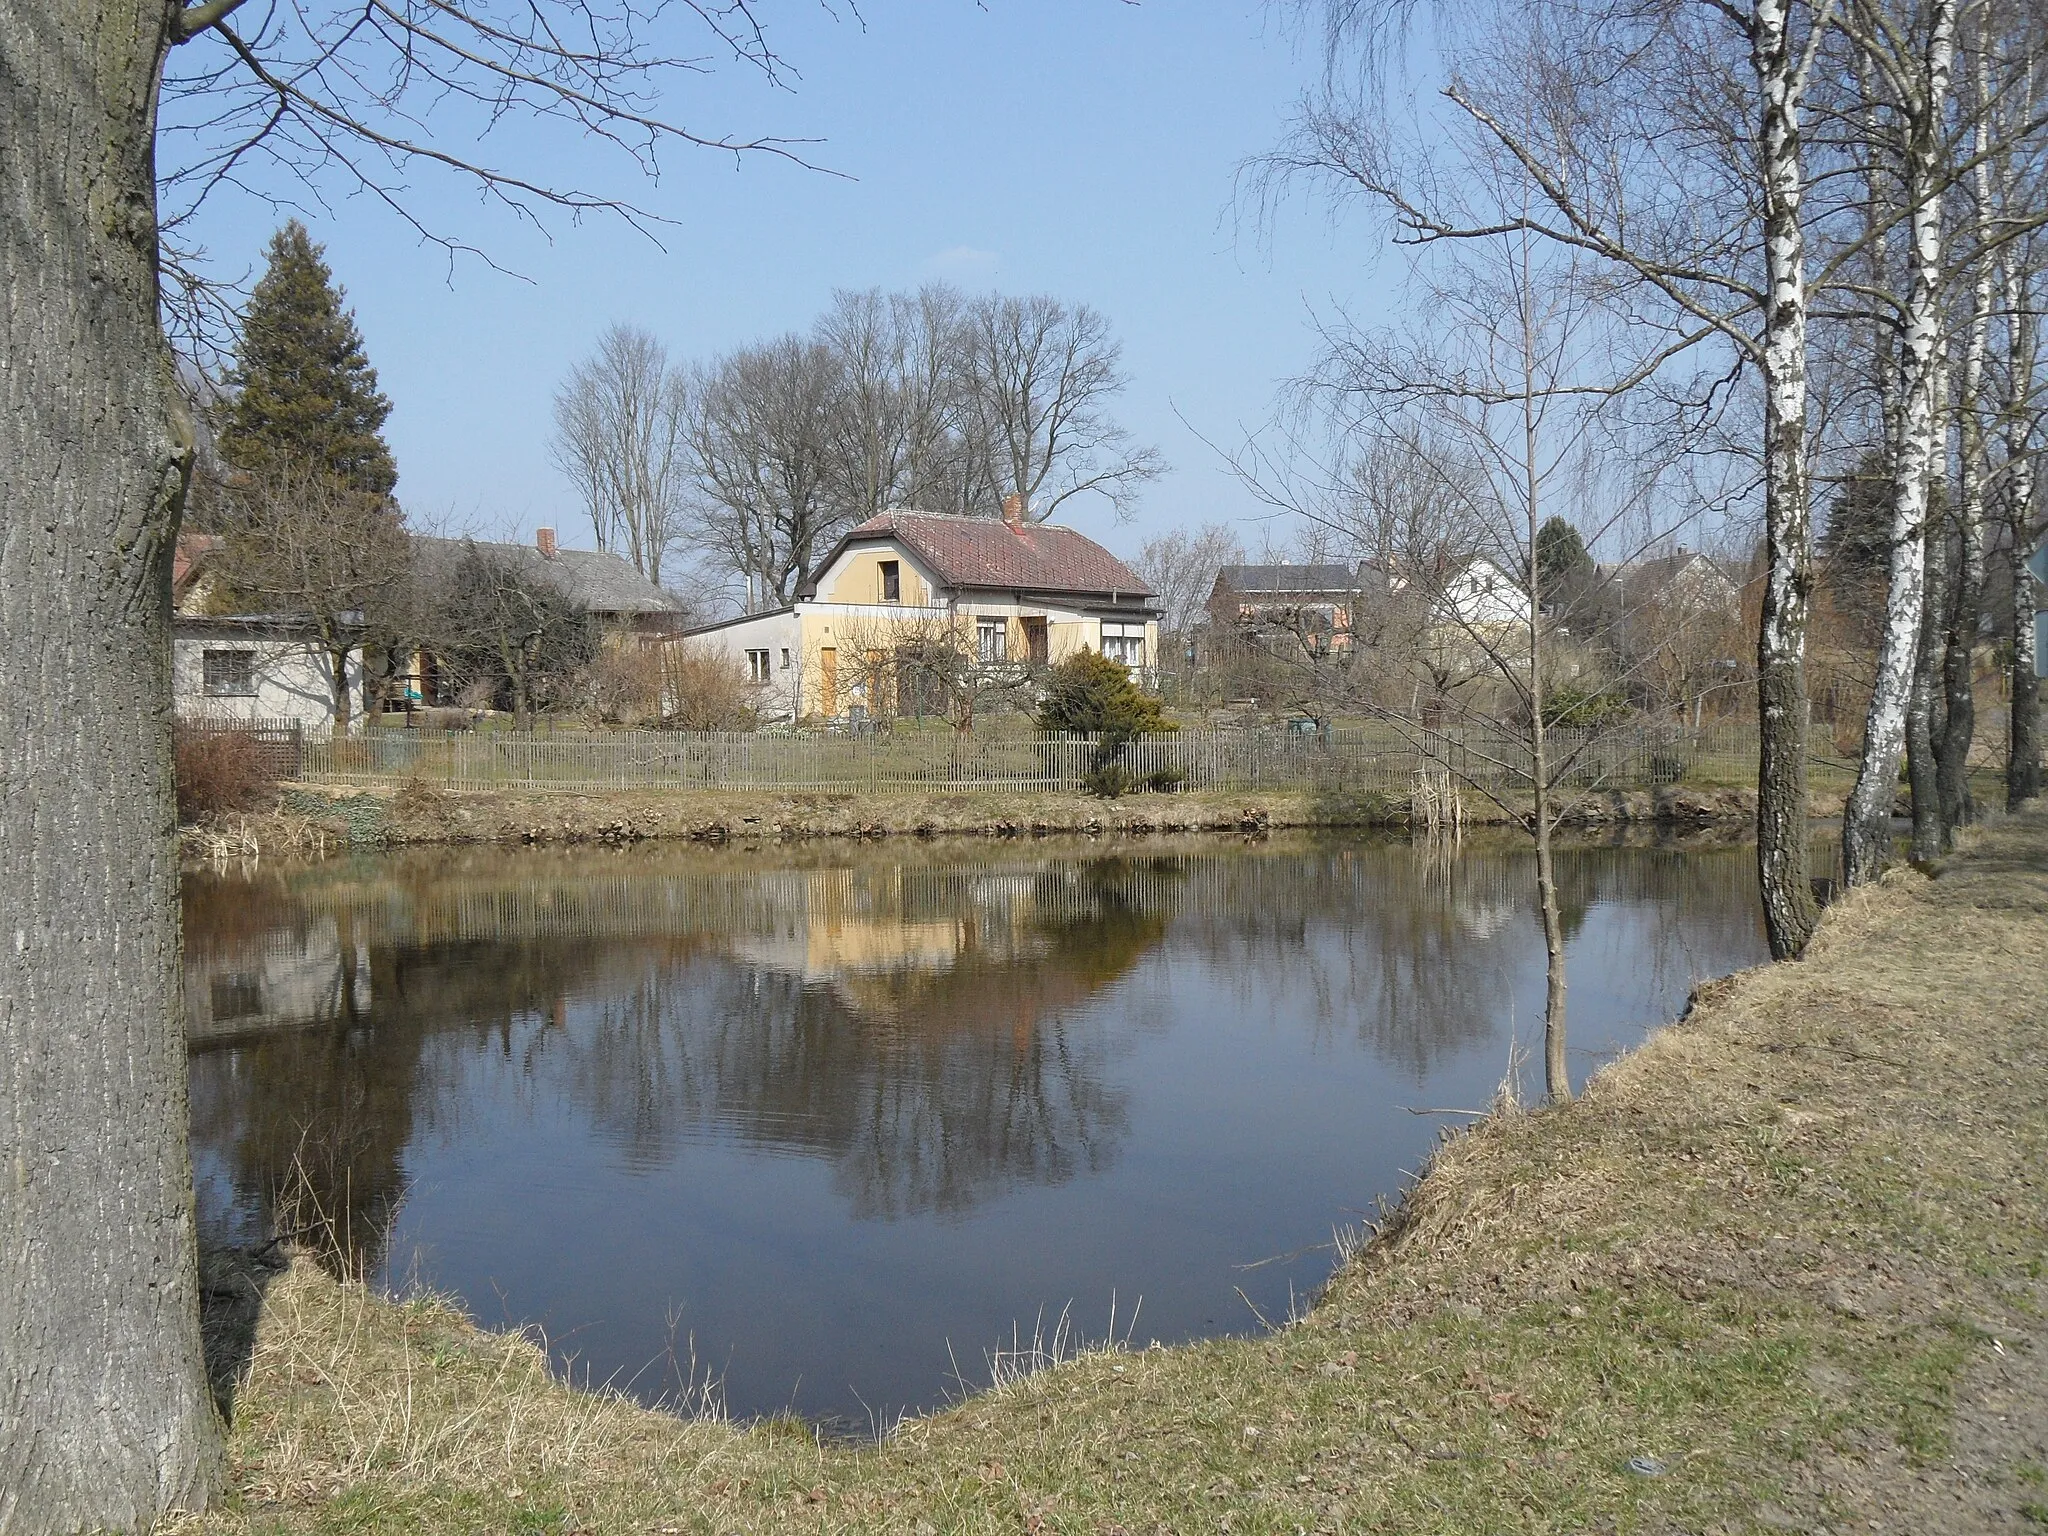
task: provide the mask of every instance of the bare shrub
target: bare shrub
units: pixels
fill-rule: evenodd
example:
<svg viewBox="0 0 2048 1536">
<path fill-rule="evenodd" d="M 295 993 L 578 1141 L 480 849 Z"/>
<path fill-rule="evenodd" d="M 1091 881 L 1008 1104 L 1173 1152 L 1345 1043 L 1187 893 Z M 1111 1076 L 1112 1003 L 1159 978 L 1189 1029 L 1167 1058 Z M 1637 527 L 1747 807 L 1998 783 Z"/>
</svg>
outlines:
<svg viewBox="0 0 2048 1536">
<path fill-rule="evenodd" d="M 189 826 L 221 814 L 264 809 L 275 803 L 278 787 L 271 753 L 249 732 L 201 727 L 181 722 L 174 726 L 174 753 L 178 821 Z"/>
<path fill-rule="evenodd" d="M 607 645 L 587 669 L 585 678 L 587 712 L 596 723 L 639 727 L 662 719 L 665 666 L 661 648 L 647 645 Z"/>
<path fill-rule="evenodd" d="M 660 697 L 662 724 L 671 729 L 698 730 L 752 730 L 757 723 L 754 690 L 743 667 L 728 655 L 707 652 L 678 642 L 659 648 L 661 672 Z"/>
</svg>

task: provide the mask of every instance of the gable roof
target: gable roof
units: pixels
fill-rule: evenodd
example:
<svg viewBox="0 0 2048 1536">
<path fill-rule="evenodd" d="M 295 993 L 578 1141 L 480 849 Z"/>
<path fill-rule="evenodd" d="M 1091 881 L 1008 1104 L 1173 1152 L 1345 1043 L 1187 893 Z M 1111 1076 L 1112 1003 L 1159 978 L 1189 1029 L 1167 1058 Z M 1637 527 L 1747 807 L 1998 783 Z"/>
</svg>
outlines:
<svg viewBox="0 0 2048 1536">
<path fill-rule="evenodd" d="M 643 577 L 630 562 L 615 553 L 561 548 L 549 557 L 530 544 L 415 536 L 415 556 L 436 575 L 450 568 L 469 544 L 494 556 L 515 562 L 524 575 L 546 582 L 577 608 L 592 614 L 625 616 L 677 612 L 683 607 L 679 599 Z"/>
<path fill-rule="evenodd" d="M 1248 596 L 1346 593 L 1353 589 L 1356 578 L 1347 564 L 1226 564 L 1219 569 L 1217 583 L 1238 594 Z"/>
<path fill-rule="evenodd" d="M 997 518 L 924 513 L 901 509 L 886 511 L 851 530 L 817 569 L 822 576 L 851 544 L 894 539 L 919 558 L 943 586 L 1086 594 L 1142 599 L 1153 595 L 1148 585 L 1104 547 L 1069 527 L 1047 524 L 1013 526 Z M 818 580 L 814 576 L 803 595 L 815 595 Z"/>
</svg>

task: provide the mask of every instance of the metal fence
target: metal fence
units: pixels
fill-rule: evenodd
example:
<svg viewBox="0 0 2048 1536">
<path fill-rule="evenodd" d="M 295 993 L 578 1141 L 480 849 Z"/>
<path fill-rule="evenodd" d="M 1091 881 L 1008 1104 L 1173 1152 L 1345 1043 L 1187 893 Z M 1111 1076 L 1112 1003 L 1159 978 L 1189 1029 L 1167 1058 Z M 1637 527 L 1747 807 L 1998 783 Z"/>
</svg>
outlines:
<svg viewBox="0 0 2048 1536">
<path fill-rule="evenodd" d="M 1133 741 L 1106 752 L 1095 737 L 992 729 L 961 733 L 942 728 L 775 734 L 647 731 L 518 733 L 372 730 L 352 736 L 305 740 L 302 779 L 332 785 L 379 785 L 416 781 L 450 789 L 619 790 L 712 789 L 783 791 L 1073 791 L 1107 760 L 1130 788 L 1301 789 L 1406 795 L 1418 776 L 1443 774 L 1508 792 L 1529 785 L 1528 745 L 1509 731 L 1421 731 L 1371 724 L 1304 731 L 1274 727 L 1192 729 Z M 1681 782 L 1738 783 L 1755 779 L 1755 728 L 1638 724 L 1620 730 L 1551 732 L 1551 761 L 1571 789 L 1636 788 Z"/>
</svg>

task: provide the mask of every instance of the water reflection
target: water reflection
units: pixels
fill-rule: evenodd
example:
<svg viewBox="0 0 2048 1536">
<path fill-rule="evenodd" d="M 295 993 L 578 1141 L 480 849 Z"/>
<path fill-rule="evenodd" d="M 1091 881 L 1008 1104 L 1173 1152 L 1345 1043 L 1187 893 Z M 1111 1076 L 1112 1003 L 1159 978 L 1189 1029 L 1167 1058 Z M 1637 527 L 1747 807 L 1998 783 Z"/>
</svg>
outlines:
<svg viewBox="0 0 2048 1536">
<path fill-rule="evenodd" d="M 1431 1130 L 1400 1105 L 1483 1102 L 1540 1014 L 1541 966 L 1526 851 L 1509 842 L 1448 857 L 1393 842 L 1299 838 L 1249 845 L 1165 842 L 1110 853 L 1084 846 L 446 851 L 340 862 L 248 878 L 193 875 L 185 890 L 195 1149 L 207 1235 L 242 1241 L 272 1227 L 294 1168 L 366 1270 L 424 1271 L 495 1321 L 544 1320 L 596 1376 L 630 1375 L 668 1350 L 671 1318 L 724 1370 L 735 1409 L 833 1412 L 930 1403 L 1017 1316 L 1143 1294 L 1148 1334 L 1170 1337 L 1247 1325 L 1238 1285 L 1264 1308 L 1315 1282 L 1322 1255 L 1246 1273 L 1232 1266 L 1315 1242 L 1414 1163 Z M 1744 848 L 1572 848 L 1559 857 L 1572 952 L 1574 1037 L 1582 1072 L 1675 1008 L 1694 979 L 1762 958 L 1751 856 Z"/>
</svg>

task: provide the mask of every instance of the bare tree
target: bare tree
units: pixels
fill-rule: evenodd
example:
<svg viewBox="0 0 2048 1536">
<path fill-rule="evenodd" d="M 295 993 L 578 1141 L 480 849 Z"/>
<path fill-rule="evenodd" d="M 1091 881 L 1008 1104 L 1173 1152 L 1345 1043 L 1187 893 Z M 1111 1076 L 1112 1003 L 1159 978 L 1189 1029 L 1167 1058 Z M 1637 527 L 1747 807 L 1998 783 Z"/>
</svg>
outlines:
<svg viewBox="0 0 2048 1536">
<path fill-rule="evenodd" d="M 1908 222 L 1908 287 L 1900 303 L 1901 403 L 1890 454 L 1894 497 L 1887 605 L 1858 776 L 1844 812 L 1843 865 L 1848 884 L 1862 884 L 1881 874 L 1889 849 L 1889 820 L 1896 793 L 1909 704 L 1920 650 L 1926 589 L 1926 531 L 1930 486 L 1945 462 L 1939 390 L 1944 268 L 1944 197 L 1948 184 L 1945 134 L 1954 52 L 1958 0 L 1931 0 L 1921 17 L 1902 18 L 1866 0 L 1846 8 L 1856 45 L 1886 86 L 1903 135 L 1903 200 Z"/>
<path fill-rule="evenodd" d="M 519 730 L 531 729 L 537 710 L 570 704 L 577 680 L 596 656 L 601 641 L 593 621 L 520 557 L 466 540 L 431 575 L 432 610 L 428 623 L 429 645 L 453 689 L 494 707 L 509 699 Z"/>
<path fill-rule="evenodd" d="M 398 506 L 387 497 L 354 490 L 325 476 L 287 466 L 260 473 L 235 472 L 208 488 L 212 524 L 224 539 L 217 561 L 221 578 L 242 611 L 295 615 L 310 619 L 318 635 L 329 678 L 334 729 L 343 731 L 350 723 L 349 656 L 390 633 L 411 579 L 412 547 Z"/>
<path fill-rule="evenodd" d="M 1206 615 L 1206 606 L 1221 567 L 1245 561 L 1243 542 L 1235 527 L 1210 521 L 1195 530 L 1178 529 L 1147 539 L 1131 567 L 1147 582 L 1162 613 L 1162 633 L 1176 642 L 1176 651 L 1183 648 Z"/>
<path fill-rule="evenodd" d="M 693 142 L 790 154 L 790 146 L 693 131 L 662 110 L 666 88 L 690 82 L 708 61 L 649 6 L 544 0 L 516 13 L 461 1 L 274 7 L 245 29 L 238 0 L 54 2 L 0 12 L 0 502 L 7 506 L 10 579 L 0 590 L 0 697 L 66 703 L 21 714 L 0 771 L 0 833 L 11 878 L 0 884 L 0 930 L 16 937 L 0 989 L 0 1053 L 12 1066 L 0 1095 L 0 1133 L 19 1171 L 0 1213 L 0 1523 L 20 1531 L 152 1528 L 170 1508 L 204 1506 L 220 1475 L 220 1433 L 202 1360 L 178 962 L 179 923 L 170 760 L 169 587 L 172 552 L 197 434 L 177 394 L 164 319 L 197 334 L 226 318 L 190 264 L 186 220 L 210 188 L 360 190 L 453 251 L 462 241 L 419 211 L 442 172 L 518 214 L 636 209 L 627 199 L 484 161 L 480 135 L 495 122 L 547 120 L 622 152 L 629 169 L 651 168 L 662 149 Z M 725 55 L 771 77 L 780 70 L 748 7 L 715 0 L 687 8 Z"/>
<path fill-rule="evenodd" d="M 688 436 L 696 525 L 701 539 L 746 580 L 748 612 L 788 604 L 805 584 L 832 539 L 850 525 L 854 510 L 843 500 L 844 466 L 836 451 L 843 393 L 840 360 L 823 343 L 793 335 L 733 354 L 700 373 L 692 385 Z"/>
<path fill-rule="evenodd" d="M 1761 401 L 1753 456 L 1760 467 L 1766 563 L 1756 650 L 1759 704 L 1758 863 L 1772 953 L 1796 957 L 1818 920 L 1810 879 L 1805 643 L 1811 552 L 1808 431 L 1809 183 L 1803 121 L 1817 58 L 1831 28 L 1836 0 L 1685 0 L 1645 7 L 1619 0 L 1539 0 L 1446 12 L 1436 40 L 1439 54 L 1456 62 L 1439 91 L 1451 127 L 1404 140 L 1402 163 L 1389 163 L 1371 125 L 1400 115 L 1395 47 L 1410 7 L 1402 0 L 1363 5 L 1327 0 L 1329 63 L 1324 90 L 1306 104 L 1294 139 L 1264 164 L 1268 173 L 1326 169 L 1395 209 L 1399 238 L 1424 243 L 1492 238 L 1498 227 L 1461 222 L 1413 196 L 1478 134 L 1515 160 L 1537 193 L 1531 205 L 1508 213 L 1508 224 L 1604 263 L 1611 283 L 1661 307 L 1671 349 L 1708 348 L 1703 381 L 1753 369 Z M 1674 402 L 1710 416 L 1729 402 L 1726 388 L 1714 385 Z"/>
<path fill-rule="evenodd" d="M 616 323 L 604 332 L 592 357 L 576 365 L 555 395 L 553 455 L 557 465 L 581 492 L 599 550 L 619 549 L 649 581 L 659 585 L 664 555 L 683 530 L 688 469 L 687 378 L 669 364 L 666 348 L 645 329 Z"/>
<path fill-rule="evenodd" d="M 1031 520 L 1046 521 L 1069 499 L 1090 492 L 1106 497 L 1121 514 L 1128 511 L 1141 488 L 1165 471 L 1158 450 L 1134 444 L 1129 433 L 1109 414 L 1110 403 L 1124 388 L 1120 346 L 1100 312 L 1043 295 L 1022 298 L 991 295 L 970 304 L 959 333 L 960 365 L 969 438 L 988 454 L 998 498 L 1017 497 Z"/>
</svg>

